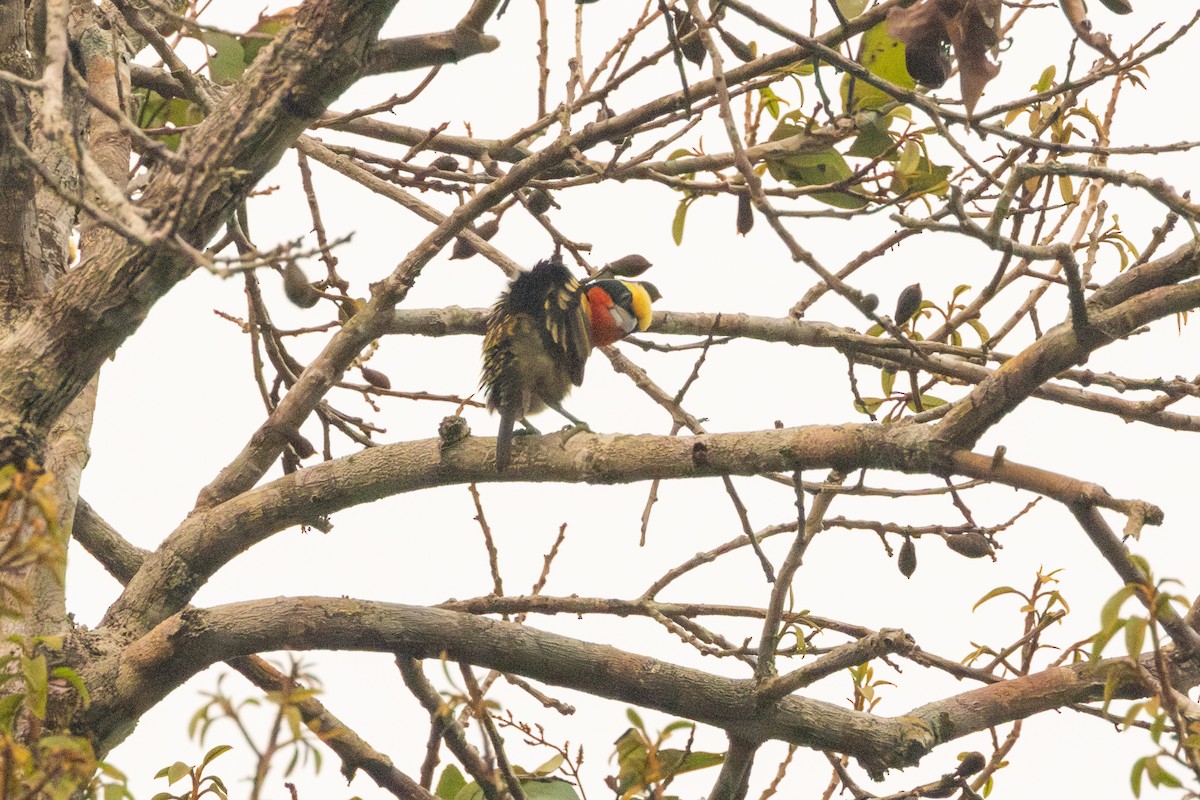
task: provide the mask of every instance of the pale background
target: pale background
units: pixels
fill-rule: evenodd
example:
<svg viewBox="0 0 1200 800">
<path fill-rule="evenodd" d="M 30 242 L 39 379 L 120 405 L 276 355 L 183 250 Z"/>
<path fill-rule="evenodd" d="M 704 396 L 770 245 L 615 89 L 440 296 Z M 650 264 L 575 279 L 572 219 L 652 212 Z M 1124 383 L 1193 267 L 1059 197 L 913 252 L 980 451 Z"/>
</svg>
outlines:
<svg viewBox="0 0 1200 800">
<path fill-rule="evenodd" d="M 264 413 L 249 375 L 249 340 L 212 310 L 245 316 L 241 282 L 198 273 L 165 298 L 103 373 L 93 446 L 81 493 L 134 544 L 151 549 L 190 510 L 198 490 L 235 454 Z M 1047 500 L 1002 540 L 999 562 L 964 560 L 930 539 L 920 541 L 917 573 L 905 581 L 872 534 L 834 531 L 817 538 L 795 583 L 796 607 L 874 627 L 903 627 L 926 649 L 957 660 L 984 641 L 1000 647 L 1015 638 L 1022 622 L 1015 600 L 997 600 L 972 613 L 973 602 L 998 584 L 1028 589 L 1037 568 L 1063 568 L 1060 587 L 1074 611 L 1051 639 L 1065 645 L 1094 633 L 1099 606 L 1120 584 L 1067 513 Z M 429 603 L 490 592 L 486 555 L 466 486 L 399 496 L 335 515 L 332 533 L 285 531 L 228 565 L 195 599 L 201 605 L 288 594 L 342 595 L 406 603 Z M 509 593 L 527 593 L 561 522 L 570 527 L 545 593 L 634 597 L 666 569 L 741 532 L 731 505 L 716 479 L 663 485 L 645 549 L 637 546 L 647 486 L 598 487 L 494 484 L 480 487 Z M 678 195 L 658 185 L 607 185 L 562 193 L 553 220 L 569 237 L 592 243 L 594 264 L 638 251 L 656 264 L 651 274 L 669 310 L 746 312 L 781 317 L 813 282 L 762 222 L 747 238 L 735 237 L 733 200 L 705 197 L 692 206 L 682 247 L 671 241 L 670 224 Z M 1196 591 L 1194 444 L 1188 436 L 1031 400 L 985 437 L 979 452 L 1006 444 L 1009 458 L 1100 483 L 1117 496 L 1142 498 L 1164 506 L 1168 519 L 1134 546 L 1157 570 Z M 749 344 L 715 350 L 684 405 L 713 431 L 855 421 L 842 358 L 831 351 Z M 447 68 L 417 102 L 398 108 L 393 121 L 424 128 L 450 120 L 449 132 L 502 137 L 534 118 L 535 5 L 515 0 L 505 17 L 488 25 L 501 49 Z M 1035 717 L 997 779 L 994 797 L 1127 796 L 1131 762 L 1154 749 L 1145 735 L 1065 712 Z M 424 754 L 428 722 L 384 654 L 320 654 L 304 656 L 326 682 L 323 698 L 334 712 L 412 776 Z M 357 293 L 392 269 L 429 226 L 313 164 L 330 236 L 355 235 L 337 254 Z M 138 800 L 168 787 L 152 773 L 177 759 L 193 764 L 214 743 L 238 744 L 232 725 L 216 725 L 204 745 L 186 739 L 186 722 L 223 667 L 200 675 L 152 711 L 109 760 L 127 772 Z M 1113 134 L 1118 145 L 1197 138 L 1193 105 L 1195 34 L 1152 64 L 1145 91 L 1126 88 Z M 855 277 L 854 285 L 878 293 L 889 311 L 899 288 L 918 279 L 939 300 L 957 283 L 986 283 L 997 260 L 979 245 L 943 236 L 912 240 Z M 469 395 L 478 381 L 478 339 L 420 339 L 391 337 L 372 361 L 400 389 Z M 566 719 L 511 691 L 500 699 L 515 715 L 545 724 L 548 738 L 585 744 L 587 796 L 604 798 L 612 743 L 627 726 L 621 706 L 551 689 L 580 710 Z M 598 356 L 568 406 L 600 431 L 666 433 L 671 420 Z M 980 107 L 1023 95 L 1050 62 L 1063 69 L 1071 34 L 1062 14 L 1049 8 L 1021 27 Z M 1147 334 L 1108 348 L 1089 367 L 1142 377 L 1196 374 L 1197 326 L 1177 332 L 1169 319 Z M 705 660 L 647 620 L 530 618 L 531 625 L 717 671 L 737 670 L 733 662 Z M 481 257 L 449 263 L 446 252 L 424 271 L 405 307 L 488 305 L 503 285 L 503 274 Z M 663 598 L 763 605 L 768 590 L 753 555 L 744 551 L 675 584 Z M 291 153 L 265 182 L 281 189 L 251 206 L 252 237 L 263 248 L 307 234 L 311 226 Z M 867 220 L 794 222 L 792 229 L 822 262 L 835 268 L 879 238 L 891 223 L 879 216 Z M 876 676 L 903 685 L 883 688 L 877 714 L 892 715 L 971 687 L 902 661 L 903 676 L 877 664 Z M 119 587 L 77 547 L 69 568 L 69 603 L 79 624 L 94 625 Z M 919 523 L 961 521 L 946 499 L 836 502 L 830 514 Z M 1189 4 L 1140 2 L 1136 14 L 1118 19 L 1094 3 L 1093 18 L 1120 52 L 1159 18 L 1172 29 L 1192 13 Z M 383 399 L 384 441 L 431 437 L 453 405 Z M 989 748 L 981 735 L 941 747 L 917 767 L 864 787 L 882 793 L 926 782 L 953 768 L 958 751 Z M 756 528 L 794 518 L 791 491 L 763 480 L 736 479 Z M 449 29 L 466 3 L 400 3 L 384 36 Z M 330 754 L 320 775 L 294 774 L 302 799 L 386 796 L 364 775 L 347 788 Z M 548 255 L 549 240 L 524 214 L 511 212 L 493 243 L 522 264 Z M 610 0 L 586 7 L 589 40 L 605 45 L 627 28 L 642 4 Z M 411 90 L 423 72 L 364 79 L 335 108 L 350 111 Z M 1198 172 L 1195 153 L 1112 162 L 1190 189 Z M 622 348 L 670 392 L 689 374 L 695 353 L 655 354 Z M 972 507 L 981 524 L 997 524 L 1032 498 L 998 488 L 971 493 Z M 791 796 L 818 797 L 829 770 L 820 754 L 801 750 L 791 766 Z M 551 101 L 558 101 L 572 42 L 566 2 L 553 20 Z M 324 322 L 329 309 L 301 311 L 285 303 L 277 277 L 266 275 L 265 289 L 280 327 Z M 237 0 L 217 0 L 205 19 L 233 31 L 249 28 L 260 8 Z M 1118 209 L 1125 234 L 1142 247 L 1163 209 L 1127 203 Z M 829 295 L 807 317 L 865 328 L 842 300 Z M 214 763 L 236 797 L 246 792 L 247 762 L 230 753 Z M 774 742 L 759 753 L 753 786 L 769 781 L 784 747 Z M 729 149 L 717 125 L 708 125 L 681 141 L 717 152 Z M 797 28 L 807 29 L 808 4 L 760 3 Z M 808 691 L 839 702 L 852 693 L 848 677 L 834 676 Z M 672 787 L 682 797 L 701 797 L 717 775 L 712 769 Z M 494 436 L 496 420 L 472 408 L 464 413 L 475 433 Z M 701 728 L 696 749 L 724 750 L 724 736 Z M 651 71 L 662 92 L 679 83 L 672 64 Z M 996 306 L 1014 309 L 1033 283 L 1009 289 Z M 517 762 L 531 768 L 551 755 L 514 747 Z M 913 479 L 874 472 L 869 484 L 914 485 Z M 613 99 L 618 112 L 648 95 L 633 89 Z M 1041 320 L 1049 326 L 1064 297 L 1054 290 Z M 234 674 L 225 687 L 247 698 L 257 692 Z M 787 547 L 782 536 L 764 547 L 777 565 Z M 1102 251 L 1100 278 L 1116 274 L 1114 254 Z M 1010 352 L 1031 336 L 1026 324 L 1002 348 Z M 877 388 L 876 371 L 859 371 L 865 395 Z M 363 403 L 343 396 L 342 407 L 371 416 Z M 277 774 L 263 796 L 287 796 Z M 668 718 L 643 710 L 643 718 L 660 728 Z M 1106 90 L 1090 95 L 1099 114 Z M 730 30 L 750 31 L 730 15 Z"/>
</svg>

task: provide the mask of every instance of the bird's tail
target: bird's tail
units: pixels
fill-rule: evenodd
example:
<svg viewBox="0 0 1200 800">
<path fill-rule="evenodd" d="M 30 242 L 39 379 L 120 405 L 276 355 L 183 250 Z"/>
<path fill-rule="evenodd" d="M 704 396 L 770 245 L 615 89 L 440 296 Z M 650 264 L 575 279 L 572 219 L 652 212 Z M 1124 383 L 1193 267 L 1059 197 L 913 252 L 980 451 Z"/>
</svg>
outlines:
<svg viewBox="0 0 1200 800">
<path fill-rule="evenodd" d="M 517 410 L 510 408 L 501 408 L 500 413 L 500 424 L 497 436 L 496 459 L 497 472 L 504 472 L 511 460 L 511 448 L 515 423 L 517 418 Z"/>
</svg>

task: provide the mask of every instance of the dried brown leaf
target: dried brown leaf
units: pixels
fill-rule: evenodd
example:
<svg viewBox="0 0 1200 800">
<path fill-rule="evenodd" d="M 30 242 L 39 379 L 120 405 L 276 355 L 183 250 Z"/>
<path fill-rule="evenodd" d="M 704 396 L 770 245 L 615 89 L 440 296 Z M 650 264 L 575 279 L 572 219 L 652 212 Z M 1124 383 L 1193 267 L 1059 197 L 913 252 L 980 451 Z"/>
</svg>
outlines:
<svg viewBox="0 0 1200 800">
<path fill-rule="evenodd" d="M 958 62 L 963 102 L 969 112 L 973 111 L 987 83 L 998 74 L 999 68 L 990 57 L 998 42 L 1000 0 L 923 0 L 913 6 L 893 10 L 888 17 L 889 34 L 906 45 L 906 65 L 915 80 L 934 88 L 943 84 L 949 75 L 949 64 L 944 47 L 949 42 Z"/>
</svg>

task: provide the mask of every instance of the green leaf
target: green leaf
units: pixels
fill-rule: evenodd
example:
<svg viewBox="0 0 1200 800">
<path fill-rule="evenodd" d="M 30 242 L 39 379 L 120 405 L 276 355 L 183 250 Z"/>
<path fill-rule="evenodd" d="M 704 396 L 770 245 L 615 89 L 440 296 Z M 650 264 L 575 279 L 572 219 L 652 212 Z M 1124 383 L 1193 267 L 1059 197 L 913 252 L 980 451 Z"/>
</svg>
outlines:
<svg viewBox="0 0 1200 800">
<path fill-rule="evenodd" d="M 638 713 L 634 708 L 627 708 L 626 715 L 627 719 L 636 727 L 641 730 L 645 731 L 645 725 L 642 719 Z"/>
<path fill-rule="evenodd" d="M 889 118 L 880 118 L 861 127 L 859 134 L 847 152 L 849 156 L 868 158 L 874 158 L 882 156 L 894 148 L 895 143 L 888 131 Z"/>
<path fill-rule="evenodd" d="M 687 720 L 675 720 L 664 727 L 660 733 L 658 741 L 665 741 L 671 733 L 677 730 L 693 730 L 696 724 Z"/>
<path fill-rule="evenodd" d="M 233 749 L 231 745 L 217 745 L 207 751 L 200 765 L 201 770 L 219 756 Z"/>
<path fill-rule="evenodd" d="M 1069 176 L 1061 175 L 1058 178 L 1058 184 L 1061 197 L 1065 203 L 1069 204 L 1075 202 L 1075 197 L 1074 186 Z"/>
<path fill-rule="evenodd" d="M 134 91 L 143 98 L 137 121 L 138 126 L 145 129 L 171 126 L 178 127 L 193 125 L 203 120 L 203 112 L 192 102 L 179 98 L 166 99 L 149 90 L 138 89 Z M 164 143 L 170 150 L 177 150 L 180 142 L 180 134 L 157 134 L 156 138 Z"/>
<path fill-rule="evenodd" d="M 898 168 L 889 187 L 889 191 L 899 197 L 910 197 L 930 193 L 940 197 L 944 195 L 949 187 L 947 179 L 951 171 L 950 167 L 931 164 L 926 156 L 921 152 L 915 165 L 907 170 Z"/>
<path fill-rule="evenodd" d="M 246 67 L 245 55 L 242 45 L 237 38 L 217 31 L 205 31 L 199 38 L 213 50 L 208 56 L 208 65 L 211 79 L 216 83 L 226 85 L 233 83 L 242 75 Z"/>
<path fill-rule="evenodd" d="M 853 172 L 842 155 L 832 148 L 818 153 L 799 153 L 768 158 L 766 163 L 770 173 L 776 180 L 785 181 L 798 186 L 821 186 L 838 183 L 852 177 Z M 869 201 L 862 196 L 846 190 L 818 192 L 811 195 L 814 199 L 835 207 L 853 210 L 865 207 Z M 800 127 L 789 123 L 781 123 L 769 139 L 775 141 L 804 133 Z"/>
<path fill-rule="evenodd" d="M 1146 773 L 1152 785 L 1156 787 L 1164 786 L 1171 788 L 1181 788 L 1182 785 L 1177 778 L 1166 770 L 1159 762 L 1157 758 L 1153 758 L 1146 764 Z"/>
<path fill-rule="evenodd" d="M 984 324 L 978 319 L 973 318 L 967 320 L 966 324 L 972 328 L 980 338 L 981 344 L 988 342 L 990 339 L 990 333 Z"/>
<path fill-rule="evenodd" d="M 295 12 L 294 8 L 285 10 L 273 15 L 260 17 L 257 23 L 239 39 L 244 55 L 244 62 L 247 66 L 252 63 L 261 48 L 272 41 L 280 32 L 290 24 Z"/>
<path fill-rule="evenodd" d="M 1132 792 L 1135 798 L 1140 797 L 1142 782 L 1142 777 L 1146 770 L 1146 762 L 1151 757 L 1142 757 L 1135 761 L 1131 770 L 1130 783 Z"/>
<path fill-rule="evenodd" d="M 51 672 L 51 676 L 63 680 L 73 687 L 80 696 L 84 708 L 86 709 L 90 704 L 90 694 L 79 675 L 72 669 L 64 666 L 54 668 Z"/>
<path fill-rule="evenodd" d="M 190 774 L 191 769 L 189 765 L 181 761 L 178 761 L 166 768 L 166 777 L 169 784 L 173 784 Z"/>
<path fill-rule="evenodd" d="M 560 778 L 551 777 L 526 780 L 520 781 L 520 786 L 527 800 L 580 800 L 573 784 Z"/>
<path fill-rule="evenodd" d="M 1133 723 L 1141 712 L 1145 709 L 1147 703 L 1141 702 L 1130 704 L 1121 720 L 1121 726 L 1128 729 Z"/>
<path fill-rule="evenodd" d="M 1125 626 L 1125 638 L 1128 655 L 1134 658 L 1138 657 L 1142 652 L 1145 640 L 1146 631 L 1148 623 L 1147 620 L 1140 618 L 1131 618 Z"/>
<path fill-rule="evenodd" d="M 995 598 L 1009 594 L 1015 594 L 1023 598 L 1027 599 L 1025 595 L 1014 588 L 1009 586 L 1002 586 L 993 589 L 980 598 L 972 607 L 972 611 L 976 610 L 985 603 Z"/>
<path fill-rule="evenodd" d="M 302 737 L 303 723 L 299 710 L 295 705 L 287 705 L 282 709 L 283 715 L 287 721 L 292 738 L 297 740 Z"/>
<path fill-rule="evenodd" d="M 40 720 L 45 718 L 48 689 L 48 672 L 47 665 L 44 655 L 39 655 L 33 658 L 21 657 L 22 672 L 24 677 L 27 689 L 26 701 L 31 713 Z"/>
<path fill-rule="evenodd" d="M 0 729 L 8 732 L 12 732 L 15 726 L 16 716 L 24 700 L 24 695 L 20 693 L 7 695 L 0 699 Z"/>
<path fill-rule="evenodd" d="M 678 246 L 682 243 L 687 212 L 695 197 L 687 196 L 682 199 L 678 205 L 674 215 L 671 231 L 674 243 Z"/>
<path fill-rule="evenodd" d="M 1119 590 L 1106 601 L 1100 613 L 1101 630 L 1106 631 L 1115 627 L 1119 622 L 1118 617 L 1121 607 L 1134 593 L 1134 586 L 1126 585 Z"/>
<path fill-rule="evenodd" d="M 881 405 L 885 402 L 886 398 L 878 398 L 870 397 L 859 400 L 855 400 L 854 405 L 855 410 L 865 414 L 872 414 L 878 410 Z"/>
<path fill-rule="evenodd" d="M 920 396 L 922 406 L 924 410 L 929 410 L 941 406 L 946 405 L 947 401 L 932 395 L 926 394 Z M 910 411 L 918 412 L 916 401 L 910 399 L 906 404 Z"/>
<path fill-rule="evenodd" d="M 1149 733 L 1151 739 L 1155 744 L 1159 744 L 1163 731 L 1164 733 L 1166 722 L 1166 714 L 1159 713 L 1154 719 L 1150 726 Z"/>
<path fill-rule="evenodd" d="M 905 45 L 888 35 L 886 21 L 878 24 L 863 34 L 857 61 L 872 74 L 905 89 L 915 89 L 915 82 L 908 73 L 905 63 Z M 864 110 L 877 109 L 894 100 L 892 96 L 846 73 L 843 77 L 840 90 L 844 113 L 851 114 Z"/>
<path fill-rule="evenodd" d="M 1057 68 L 1052 64 L 1044 69 L 1036 83 L 1031 88 L 1038 94 L 1048 91 L 1052 87 Z"/>
<path fill-rule="evenodd" d="M 896 371 L 889 369 L 884 369 L 881 373 L 881 388 L 884 395 L 890 395 L 893 389 L 896 377 Z"/>
<path fill-rule="evenodd" d="M 1092 643 L 1092 656 L 1093 660 L 1098 659 L 1109 642 L 1124 626 L 1126 622 L 1125 620 L 1118 620 L 1116 624 L 1111 628 L 1106 628 L 1097 633 Z"/>
<path fill-rule="evenodd" d="M 723 763 L 725 757 L 723 753 L 703 752 L 694 751 L 683 755 L 683 751 L 666 750 L 659 754 L 665 756 L 669 754 L 674 761 L 674 753 L 678 752 L 682 758 L 672 770 L 672 774 L 679 774 L 717 766 Z"/>
<path fill-rule="evenodd" d="M 557 771 L 564 762 L 565 758 L 560 752 L 533 770 L 531 774 L 535 776 L 547 776 Z"/>
<path fill-rule="evenodd" d="M 851 20 L 861 15 L 864 11 L 867 5 L 867 0 L 835 0 L 838 9 L 846 20 Z"/>
<path fill-rule="evenodd" d="M 108 777 L 123 783 L 127 781 L 127 776 L 121 771 L 107 762 L 100 761 L 97 765 L 99 772 Z"/>
<path fill-rule="evenodd" d="M 768 87 L 759 88 L 760 102 L 764 110 L 774 119 L 778 120 L 780 111 L 780 106 L 783 101 Z"/>
<path fill-rule="evenodd" d="M 898 174 L 906 177 L 914 174 L 919 167 L 922 154 L 920 146 L 917 142 L 910 139 L 905 145 L 896 166 L 896 171 Z"/>
<path fill-rule="evenodd" d="M 452 796 L 452 800 L 482 800 L 485 796 L 482 791 L 477 782 L 472 782 L 463 786 L 458 793 Z"/>
</svg>

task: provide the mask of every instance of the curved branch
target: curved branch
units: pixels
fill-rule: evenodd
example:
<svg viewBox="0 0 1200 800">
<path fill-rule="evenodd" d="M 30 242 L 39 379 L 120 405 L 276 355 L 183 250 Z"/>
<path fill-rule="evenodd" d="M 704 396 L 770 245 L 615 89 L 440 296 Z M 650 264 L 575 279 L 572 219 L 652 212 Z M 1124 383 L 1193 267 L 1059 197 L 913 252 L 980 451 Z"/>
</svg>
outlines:
<svg viewBox="0 0 1200 800">
<path fill-rule="evenodd" d="M 402 653 L 415 659 L 443 657 L 682 716 L 732 732 L 745 741 L 776 739 L 807 747 L 850 754 L 875 776 L 887 769 L 914 765 L 937 745 L 1007 722 L 1102 697 L 1106 680 L 1113 674 L 1131 674 L 1128 659 L 1112 659 L 1066 667 L 1053 667 L 1036 674 L 999 682 L 927 704 L 899 717 L 885 718 L 794 695 L 766 704 L 756 697 L 753 680 L 728 678 L 517 624 L 438 609 L 336 598 L 302 597 L 243 602 L 209 609 L 188 609 L 170 618 L 115 656 L 96 661 L 82 676 L 89 686 L 106 687 L 94 694 L 88 720 L 102 737 L 118 731 L 187 679 L 215 662 L 260 651 L 326 649 Z M 1179 666 L 1171 684 L 1183 690 L 1200 682 L 1200 672 L 1193 663 Z M 1117 696 L 1134 697 L 1146 691 L 1137 681 L 1123 680 Z"/>
<path fill-rule="evenodd" d="M 1200 305 L 1200 281 L 1191 281 L 1175 286 L 1160 286 L 1133 296 L 1107 310 L 1091 314 L 1089 327 L 1079 330 L 1069 323 L 1060 324 L 1004 364 L 990 377 L 978 385 L 968 396 L 957 402 L 938 427 L 939 439 L 969 448 L 993 425 L 1062 370 L 1085 362 L 1093 351 L 1131 334 L 1139 327 L 1170 314 L 1190 310 Z M 1200 267 L 1200 254 L 1194 254 L 1187 264 L 1193 275 Z"/>
<path fill-rule="evenodd" d="M 520 437 L 511 469 L 500 475 L 494 467 L 495 439 L 473 436 L 448 446 L 436 439 L 382 445 L 292 473 L 210 509 L 194 513 L 151 555 L 104 617 L 102 625 L 137 635 L 182 609 L 213 574 L 232 558 L 276 532 L 339 510 L 394 495 L 438 486 L 515 480 L 617 484 L 646 480 L 754 474 L 820 468 L 849 472 L 865 467 L 913 473 L 948 474 L 958 472 L 1041 493 L 1068 504 L 1083 500 L 1108 509 L 1144 515 L 1150 525 L 1162 520 L 1162 512 L 1142 502 L 1114 499 L 1101 487 L 1037 468 L 946 449 L 933 440 L 933 427 L 902 423 L 891 425 L 835 425 L 687 436 L 575 434 L 565 441 L 558 435 Z"/>
<path fill-rule="evenodd" d="M 77 503 L 71 530 L 72 538 L 81 544 L 86 551 L 95 558 L 110 575 L 123 585 L 128 583 L 151 552 L 133 545 L 117 531 L 84 499 L 80 498 Z"/>
<path fill-rule="evenodd" d="M 848 753 L 877 768 L 914 764 L 934 744 L 924 723 L 911 719 L 884 719 L 794 695 L 764 707 L 755 699 L 752 680 L 737 680 L 515 624 L 431 608 L 333 598 L 304 597 L 245 602 L 208 609 L 190 609 L 172 617 L 114 657 L 97 663 L 82 676 L 89 686 L 109 687 L 101 696 L 94 692 L 88 720 L 102 738 L 121 728 L 197 672 L 218 661 L 255 652 L 285 649 L 346 649 L 401 653 L 414 658 L 448 658 L 683 716 L 726 729 L 752 740 L 776 739 Z"/>
</svg>

